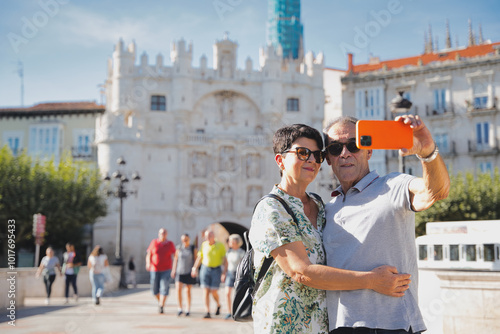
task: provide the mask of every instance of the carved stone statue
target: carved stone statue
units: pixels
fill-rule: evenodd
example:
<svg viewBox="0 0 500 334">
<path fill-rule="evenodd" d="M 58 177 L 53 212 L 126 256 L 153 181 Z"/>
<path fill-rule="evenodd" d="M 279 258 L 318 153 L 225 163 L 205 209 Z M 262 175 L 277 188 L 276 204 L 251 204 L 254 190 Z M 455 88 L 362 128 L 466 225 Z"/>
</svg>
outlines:
<svg viewBox="0 0 500 334">
<path fill-rule="evenodd" d="M 196 207 L 205 207 L 206 205 L 206 193 L 204 187 L 200 185 L 199 185 L 192 187 L 191 198 L 191 206 Z"/>
<path fill-rule="evenodd" d="M 233 210 L 233 192 L 230 186 L 227 186 L 221 189 L 220 198 L 220 210 L 224 212 L 232 212 Z"/>
<path fill-rule="evenodd" d="M 251 154 L 247 155 L 247 177 L 250 178 L 258 178 L 260 175 L 260 158 L 258 154 Z"/>
<path fill-rule="evenodd" d="M 207 158 L 206 153 L 197 152 L 193 154 L 192 161 L 192 173 L 193 177 L 205 177 L 207 172 L 206 168 L 206 164 Z"/>
<path fill-rule="evenodd" d="M 222 171 L 232 171 L 235 169 L 235 165 L 234 148 L 229 146 L 225 146 L 221 148 L 220 155 L 220 166 L 219 170 Z"/>
</svg>

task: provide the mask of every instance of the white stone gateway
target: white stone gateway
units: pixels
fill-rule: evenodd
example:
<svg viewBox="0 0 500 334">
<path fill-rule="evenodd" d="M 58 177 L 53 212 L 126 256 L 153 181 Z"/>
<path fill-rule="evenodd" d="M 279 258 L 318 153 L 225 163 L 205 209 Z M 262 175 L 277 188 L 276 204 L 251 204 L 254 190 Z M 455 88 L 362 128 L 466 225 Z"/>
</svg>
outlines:
<svg viewBox="0 0 500 334">
<path fill-rule="evenodd" d="M 198 69 L 192 66 L 193 47 L 181 40 L 171 45 L 171 66 L 164 66 L 162 54 L 156 56 L 156 64 L 149 64 L 148 55 L 144 53 L 136 65 L 136 47 L 134 43 L 125 48 L 122 39 L 118 42 L 109 65 L 106 83 L 106 112 L 97 120 L 96 139 L 98 150 L 98 164 L 102 174 L 111 173 L 117 169 L 116 159 L 123 157 L 127 162 L 123 172 L 138 172 L 141 176 L 141 182 L 126 184 L 127 188 L 137 190 L 137 196 L 129 196 L 124 200 L 122 254 L 124 261 L 133 255 L 142 278 L 145 279 L 144 259 L 149 242 L 157 236 L 158 228 L 165 227 L 168 231 L 168 238 L 178 244 L 182 233 L 189 233 L 193 241 L 211 224 L 220 223 L 227 228 L 248 228 L 256 199 L 268 192 L 280 180 L 272 150 L 272 134 L 280 127 L 286 124 L 301 123 L 308 124 L 321 131 L 324 117 L 323 54 L 314 57 L 310 51 L 302 61 L 283 61 L 281 51 L 269 46 L 260 50 L 259 68 L 254 71 L 251 59 L 247 59 L 244 70 L 237 68 L 237 44 L 226 37 L 214 44 L 213 68 L 207 68 L 207 58 L 202 55 Z M 110 256 L 114 251 L 119 208 L 117 199 L 110 198 L 109 215 L 94 225 L 93 243 L 102 245 Z M 319 184 L 330 184 L 329 175 L 323 173 L 308 189 L 322 194 Z"/>
</svg>

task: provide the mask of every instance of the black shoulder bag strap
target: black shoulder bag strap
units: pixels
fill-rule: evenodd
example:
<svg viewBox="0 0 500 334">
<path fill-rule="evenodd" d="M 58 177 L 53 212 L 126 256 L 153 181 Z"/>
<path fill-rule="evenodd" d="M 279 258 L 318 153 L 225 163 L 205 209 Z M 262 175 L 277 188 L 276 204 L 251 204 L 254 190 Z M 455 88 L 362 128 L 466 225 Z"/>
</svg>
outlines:
<svg viewBox="0 0 500 334">
<path fill-rule="evenodd" d="M 270 266 L 274 260 L 274 259 L 271 255 L 271 257 L 265 259 L 259 272 L 258 277 L 256 281 L 253 293 L 254 294 L 257 292 L 260 285 L 262 281 Z M 281 203 L 287 212 L 293 219 L 294 221 L 297 225 L 298 227 L 298 222 L 296 216 L 288 205 L 281 197 L 274 194 L 268 194 L 264 196 L 263 196 L 255 206 L 254 211 L 258 203 L 262 200 L 269 197 L 275 199 Z M 247 245 L 249 244 L 247 240 Z"/>
</svg>

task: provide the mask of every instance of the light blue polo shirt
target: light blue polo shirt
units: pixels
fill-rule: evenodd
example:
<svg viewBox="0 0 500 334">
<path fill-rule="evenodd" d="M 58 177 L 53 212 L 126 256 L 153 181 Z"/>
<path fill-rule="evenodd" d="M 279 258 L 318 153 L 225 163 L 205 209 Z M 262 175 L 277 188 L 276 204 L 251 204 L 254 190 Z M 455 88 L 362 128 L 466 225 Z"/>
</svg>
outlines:
<svg viewBox="0 0 500 334">
<path fill-rule="evenodd" d="M 426 329 L 418 304 L 418 272 L 415 243 L 415 216 L 410 204 L 409 184 L 415 177 L 407 174 L 393 173 L 381 177 L 373 170 L 361 180 L 344 195 L 339 187 L 331 194 L 335 197 L 326 206 L 326 226 L 323 233 L 323 240 L 329 266 L 358 271 L 369 271 L 381 265 L 391 265 L 396 267 L 399 273 L 408 273 L 412 275 L 410 287 L 401 298 L 382 295 L 372 290 L 334 291 L 327 291 L 327 303 L 330 331 L 339 327 L 363 327 L 385 329 L 402 329 L 409 330 L 410 326 L 415 333 Z"/>
</svg>

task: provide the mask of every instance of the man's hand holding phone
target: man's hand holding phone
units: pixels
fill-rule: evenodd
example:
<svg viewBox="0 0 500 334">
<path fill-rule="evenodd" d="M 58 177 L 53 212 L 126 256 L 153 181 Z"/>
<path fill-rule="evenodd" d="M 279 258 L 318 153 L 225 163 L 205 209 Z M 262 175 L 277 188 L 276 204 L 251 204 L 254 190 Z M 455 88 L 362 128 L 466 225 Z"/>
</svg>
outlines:
<svg viewBox="0 0 500 334">
<path fill-rule="evenodd" d="M 395 117 L 395 122 L 401 122 L 406 125 L 408 125 L 413 131 L 413 146 L 410 148 L 402 148 L 399 153 L 403 156 L 406 156 L 415 154 L 421 157 L 428 157 L 435 151 L 436 145 L 429 130 L 425 125 L 418 115 L 406 115 L 402 116 Z"/>
</svg>

